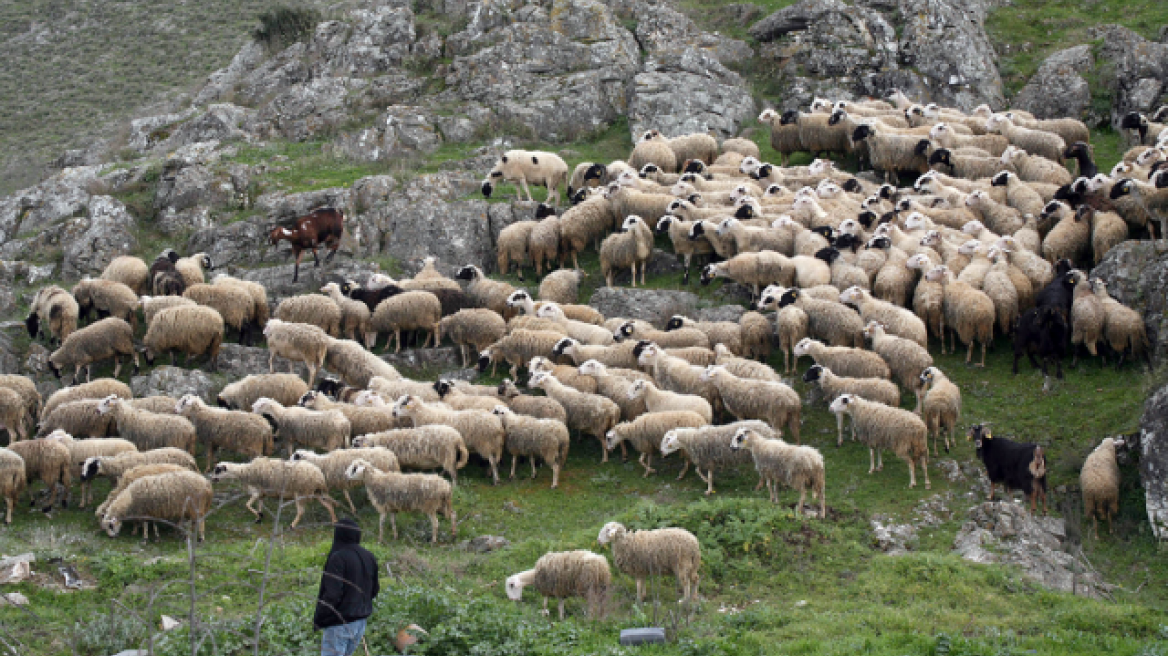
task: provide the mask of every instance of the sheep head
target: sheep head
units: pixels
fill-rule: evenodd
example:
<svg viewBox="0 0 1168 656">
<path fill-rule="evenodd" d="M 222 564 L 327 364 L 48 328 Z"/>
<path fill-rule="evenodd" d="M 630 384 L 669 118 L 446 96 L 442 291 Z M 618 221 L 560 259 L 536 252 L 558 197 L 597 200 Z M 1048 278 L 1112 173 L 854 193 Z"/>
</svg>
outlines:
<svg viewBox="0 0 1168 656">
<path fill-rule="evenodd" d="M 627 529 L 620 522 L 608 522 L 601 530 L 598 535 L 598 544 L 605 545 L 620 539 L 627 533 Z"/>
</svg>

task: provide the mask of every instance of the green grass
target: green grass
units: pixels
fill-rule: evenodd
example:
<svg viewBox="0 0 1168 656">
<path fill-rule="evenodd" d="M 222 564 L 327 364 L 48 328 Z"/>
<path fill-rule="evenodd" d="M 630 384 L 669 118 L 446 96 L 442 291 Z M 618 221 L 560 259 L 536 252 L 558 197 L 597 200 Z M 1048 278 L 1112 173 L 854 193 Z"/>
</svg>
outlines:
<svg viewBox="0 0 1168 656">
<path fill-rule="evenodd" d="M 1148 39 L 1157 40 L 1159 29 L 1168 23 L 1168 4 L 1158 0 L 1078 0 L 1070 2 L 1055 0 L 1016 0 L 1010 4 L 991 11 L 985 27 L 999 56 L 999 67 L 1007 92 L 1012 94 L 1020 90 L 1048 56 L 1056 51 L 1088 42 L 1089 28 L 1105 24 L 1117 24 L 1130 28 Z"/>
</svg>

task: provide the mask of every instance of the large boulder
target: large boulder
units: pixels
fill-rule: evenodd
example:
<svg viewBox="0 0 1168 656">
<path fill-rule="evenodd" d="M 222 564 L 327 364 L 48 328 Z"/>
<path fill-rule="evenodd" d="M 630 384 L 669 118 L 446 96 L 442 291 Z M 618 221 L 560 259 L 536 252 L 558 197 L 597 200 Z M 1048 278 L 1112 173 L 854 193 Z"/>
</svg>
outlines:
<svg viewBox="0 0 1168 656">
<path fill-rule="evenodd" d="M 1140 469 L 1141 481 L 1145 491 L 1145 502 L 1149 523 L 1156 538 L 1160 540 L 1168 540 L 1168 385 L 1157 390 L 1146 402 L 1141 422 L 1141 440 Z"/>
<path fill-rule="evenodd" d="M 1038 71 L 1014 99 L 1012 105 L 1030 112 L 1043 119 L 1067 117 L 1082 118 L 1091 103 L 1091 91 L 1084 75 L 1093 72 L 1094 64 L 1090 45 L 1080 45 L 1054 53 L 1041 65 Z"/>
<path fill-rule="evenodd" d="M 608 318 L 640 319 L 651 323 L 660 328 L 674 315 L 695 316 L 699 298 L 693 293 L 681 291 L 644 289 L 617 287 L 603 287 L 594 293 L 589 304 Z"/>
<path fill-rule="evenodd" d="M 135 376 L 131 379 L 131 390 L 136 398 L 151 396 L 169 396 L 177 399 L 188 394 L 193 394 L 208 403 L 214 403 L 215 384 L 207 374 L 198 369 L 189 369 L 171 366 L 160 366 L 151 371 L 149 375 Z"/>
<path fill-rule="evenodd" d="M 1102 279 L 1106 284 L 1110 295 L 1120 302 L 1141 312 L 1145 319 L 1149 341 L 1152 345 L 1152 360 L 1158 364 L 1168 357 L 1168 253 L 1163 252 L 1151 241 L 1128 240 L 1113 248 L 1092 272 L 1092 276 Z"/>
<path fill-rule="evenodd" d="M 1102 41 L 1098 51 L 1099 78 L 1112 96 L 1111 122 L 1116 128 L 1124 115 L 1133 111 L 1146 113 L 1159 106 L 1168 87 L 1168 44 L 1151 42 L 1128 28 L 1115 25 L 1105 25 L 1088 31 L 1089 38 Z"/>
<path fill-rule="evenodd" d="M 136 226 L 134 218 L 120 201 L 110 196 L 92 196 L 87 204 L 85 216 L 76 218 L 66 222 L 57 234 L 62 248 L 62 274 L 68 278 L 77 278 L 86 275 L 98 275 L 115 257 L 131 252 L 137 247 Z"/>
</svg>

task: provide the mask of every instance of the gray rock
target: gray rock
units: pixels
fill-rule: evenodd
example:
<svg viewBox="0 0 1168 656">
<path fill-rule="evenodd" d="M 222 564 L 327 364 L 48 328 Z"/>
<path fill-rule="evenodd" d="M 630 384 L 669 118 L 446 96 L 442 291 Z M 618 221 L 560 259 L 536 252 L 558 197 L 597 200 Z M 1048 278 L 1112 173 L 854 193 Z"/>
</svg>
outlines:
<svg viewBox="0 0 1168 656">
<path fill-rule="evenodd" d="M 677 275 L 679 281 L 684 271 L 684 266 L 680 257 L 671 252 L 656 248 L 655 247 L 647 264 L 647 273 L 652 276 L 665 275 Z M 697 275 L 692 275 L 691 282 L 696 280 Z M 696 269 L 697 265 L 691 263 L 691 269 Z"/>
<path fill-rule="evenodd" d="M 246 128 L 262 137 L 277 136 L 294 141 L 303 141 L 321 133 L 334 130 L 341 126 L 350 116 L 347 99 L 367 87 L 369 81 L 359 78 L 337 77 L 316 77 L 304 83 L 287 88 L 262 107 Z"/>
<path fill-rule="evenodd" d="M 322 263 L 319 268 L 313 267 L 310 256 L 306 256 L 301 263 L 299 281 L 292 283 L 294 264 L 289 264 L 249 270 L 229 268 L 232 274 L 242 279 L 263 284 L 267 291 L 269 302 L 276 304 L 285 298 L 296 295 L 319 292 L 320 288 L 329 282 L 342 282 L 350 279 L 360 281 L 367 279 L 370 274 L 380 271 L 379 264 L 351 259 L 339 255 L 331 262 L 326 263 L 322 254 Z M 210 254 L 214 262 L 215 255 Z"/>
<path fill-rule="evenodd" d="M 221 142 L 253 138 L 252 135 L 243 128 L 254 119 L 256 111 L 228 103 L 210 105 L 204 113 L 177 126 L 163 142 L 162 147 L 167 150 L 172 150 L 185 145 L 215 140 Z"/>
<path fill-rule="evenodd" d="M 1090 274 L 1094 277 L 1099 277 L 1106 283 L 1109 294 L 1118 301 L 1142 313 L 1145 319 L 1149 341 L 1152 345 L 1152 359 L 1155 364 L 1163 362 L 1168 353 L 1168 253 L 1161 253 L 1151 241 L 1128 240 L 1113 248 Z"/>
<path fill-rule="evenodd" d="M 173 207 L 168 207 L 161 211 L 155 220 L 159 232 L 171 236 L 185 236 L 197 231 L 209 229 L 215 227 L 215 221 L 209 208 L 204 206 L 198 206 L 176 212 Z"/>
<path fill-rule="evenodd" d="M 983 503 L 970 509 L 970 520 L 965 523 L 955 538 L 954 551 L 967 560 L 978 563 L 999 563 L 1017 566 L 1026 577 L 1050 589 L 1098 598 L 1106 594 L 1115 587 L 1106 583 L 1086 562 L 1065 551 L 1063 545 L 1067 533 L 1062 518 L 1034 516 L 1023 505 L 1008 501 Z"/>
<path fill-rule="evenodd" d="M 146 152 L 169 138 L 173 126 L 191 117 L 196 111 L 193 107 L 184 112 L 163 114 L 135 119 L 130 121 L 126 147 L 139 152 Z"/>
<path fill-rule="evenodd" d="M 466 549 L 472 552 L 481 554 L 493 552 L 510 546 L 510 541 L 503 537 L 490 535 L 481 535 L 467 542 Z"/>
<path fill-rule="evenodd" d="M 78 278 L 84 275 L 97 275 L 117 256 L 133 251 L 137 245 L 135 234 L 136 224 L 126 207 L 119 201 L 109 196 L 94 196 L 89 199 L 85 216 L 68 221 L 62 226 L 58 235 L 63 252 L 62 274 L 68 278 Z"/>
<path fill-rule="evenodd" d="M 914 547 L 918 537 L 916 528 L 910 524 L 896 524 L 886 518 L 879 518 L 870 520 L 873 542 L 877 549 L 889 555 L 901 555 L 907 553 Z"/>
<path fill-rule="evenodd" d="M 996 64 L 996 56 L 984 28 L 985 20 L 993 0 L 899 0 L 899 16 L 907 17 L 900 37 L 899 57 L 903 67 L 912 67 L 925 77 L 935 100 L 952 102 L 964 110 L 985 102 L 996 108 L 1004 103 L 1002 85 Z"/>
<path fill-rule="evenodd" d="M 310 79 L 311 72 L 306 60 L 306 44 L 296 43 L 258 65 L 253 65 L 254 50 L 246 46 L 227 69 L 231 69 L 243 57 L 236 79 L 231 79 L 232 73 L 226 73 L 219 85 L 223 85 L 224 93 L 217 92 L 219 98 L 224 98 L 229 93 L 234 101 L 245 106 L 257 106 L 265 99 Z M 261 47 L 261 61 L 263 56 Z"/>
<path fill-rule="evenodd" d="M 0 323 L 0 374 L 17 374 L 24 373 L 21 366 L 25 359 L 25 355 L 18 347 L 22 338 L 27 338 L 27 332 L 22 321 L 8 321 Z"/>
<path fill-rule="evenodd" d="M 617 287 L 602 287 L 594 293 L 589 304 L 608 318 L 618 317 L 648 321 L 660 328 L 672 316 L 678 314 L 692 317 L 697 311 L 698 297 L 691 292 Z"/>
<path fill-rule="evenodd" d="M 1158 390 L 1147 400 L 1141 420 L 1140 455 L 1140 469 L 1141 481 L 1145 490 L 1145 501 L 1149 522 L 1155 537 L 1160 540 L 1168 540 L 1168 385 Z"/>
<path fill-rule="evenodd" d="M 1088 82 L 1082 77 L 1095 69 L 1090 45 L 1081 45 L 1054 53 L 1044 62 L 1037 72 L 1015 98 L 1012 105 L 1031 112 L 1041 118 L 1082 117 L 1091 104 L 1091 93 Z"/>
<path fill-rule="evenodd" d="M 229 383 L 249 375 L 269 373 L 269 361 L 270 353 L 266 348 L 254 347 L 246 347 L 238 344 L 226 343 L 221 346 L 218 362 L 218 374 L 226 378 Z M 289 372 L 291 362 L 277 357 L 276 364 L 276 372 L 281 373 Z M 300 362 L 291 367 L 293 372 L 307 380 L 307 368 Z"/>
<path fill-rule="evenodd" d="M 416 39 L 413 12 L 407 7 L 394 7 L 387 3 L 368 9 L 355 9 L 348 15 L 349 22 L 327 21 L 318 25 L 309 48 L 309 54 L 317 60 L 315 64 L 319 74 L 367 76 L 387 71 L 399 66 L 410 53 L 410 46 Z"/>
<path fill-rule="evenodd" d="M 197 106 L 205 105 L 226 99 L 234 94 L 236 88 L 247 74 L 256 69 L 264 61 L 265 55 L 264 46 L 257 41 L 249 39 L 232 60 L 228 66 L 213 73 L 208 77 L 208 81 L 195 97 L 193 104 Z"/>
<path fill-rule="evenodd" d="M 772 41 L 789 33 L 803 31 L 809 29 L 812 24 L 829 12 L 843 12 L 848 7 L 840 0 L 801 0 L 801 1 L 777 11 L 754 24 L 749 31 L 752 37 L 761 42 Z"/>
<path fill-rule="evenodd" d="M 633 99 L 629 107 L 630 129 L 634 135 L 653 127 L 670 137 L 713 129 L 724 137 L 737 135 L 740 125 L 755 115 L 754 100 L 740 76 L 726 68 L 715 58 L 704 51 L 694 48 L 688 48 L 679 52 L 664 52 L 645 61 L 643 72 L 634 77 Z"/>
<path fill-rule="evenodd" d="M 396 105 L 391 107 L 375 122 L 374 126 L 351 133 L 344 133 L 334 141 L 333 147 L 352 159 L 371 161 L 394 159 L 402 157 L 423 155 L 434 152 L 441 144 L 442 138 L 425 109 L 412 106 Z"/>
<path fill-rule="evenodd" d="M 747 309 L 739 305 L 723 305 L 709 308 L 704 308 L 698 311 L 696 318 L 699 321 L 716 322 L 720 321 L 729 322 L 738 322 Z"/>
<path fill-rule="evenodd" d="M 458 372 L 462 371 L 461 355 L 458 348 L 451 346 L 441 346 L 437 348 L 407 348 L 398 353 L 386 353 L 381 358 L 401 371 L 423 380 L 435 379 L 439 376 L 446 377 L 447 372 Z M 455 376 L 465 381 L 463 376 Z"/>
<path fill-rule="evenodd" d="M 1130 29 L 1116 25 L 1106 25 L 1088 30 L 1088 37 L 1093 40 L 1102 39 L 1102 45 L 1098 51 L 1098 61 L 1101 81 L 1112 94 L 1111 123 L 1117 128 L 1122 117 L 1130 111 L 1148 112 L 1157 106 L 1168 79 L 1168 44 L 1151 42 Z"/>
<path fill-rule="evenodd" d="M 207 374 L 198 369 L 189 369 L 172 366 L 159 366 L 151 371 L 149 375 L 135 376 L 131 379 L 131 390 L 136 398 L 148 396 L 169 396 L 177 399 L 188 394 L 194 394 L 207 403 L 213 403 L 216 386 Z"/>
<path fill-rule="evenodd" d="M 167 209 L 173 212 L 178 212 L 196 207 L 211 208 L 219 208 L 241 205 L 241 200 L 230 176 L 213 172 L 206 165 L 192 165 L 179 168 L 165 168 L 155 192 L 154 205 L 157 210 Z"/>
</svg>

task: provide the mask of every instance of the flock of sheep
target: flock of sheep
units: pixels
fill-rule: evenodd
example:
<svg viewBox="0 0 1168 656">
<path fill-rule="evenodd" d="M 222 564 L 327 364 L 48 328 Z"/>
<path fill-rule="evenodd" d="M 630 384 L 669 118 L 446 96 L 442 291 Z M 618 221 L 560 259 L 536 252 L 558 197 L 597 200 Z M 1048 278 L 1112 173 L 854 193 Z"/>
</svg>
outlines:
<svg viewBox="0 0 1168 656">
<path fill-rule="evenodd" d="M 599 440 L 605 462 L 611 450 L 636 450 L 646 477 L 654 473 L 653 458 L 679 452 L 713 494 L 714 474 L 753 464 L 774 503 L 782 486 L 799 491 L 798 516 L 809 491 L 826 519 L 825 460 L 817 449 L 799 444 L 803 400 L 766 361 L 777 344 L 789 376 L 802 356 L 814 361 L 801 378 L 821 390 L 844 442 L 845 428 L 870 451 L 870 473 L 882 470 L 885 449 L 907 463 L 911 488 L 918 468 L 929 488 L 928 455 L 955 442 L 962 392 L 932 361 L 928 337 L 967 346 L 966 363 L 998 333 L 1014 334 L 1016 355 L 1059 360 L 1066 346 L 1095 355 L 1140 356 L 1148 347 L 1142 319 L 1079 270 L 1131 235 L 1149 233 L 1168 208 L 1168 133 L 1132 123 L 1142 140 L 1108 176 L 1095 170 L 1084 125 L 1074 120 L 1040 121 L 1021 111 L 998 113 L 921 106 L 896 93 L 886 101 L 814 102 L 810 112 L 761 113 L 783 165 L 764 163 L 754 142 L 696 134 L 669 139 L 652 130 L 639 139 L 627 161 L 582 164 L 572 171 L 552 152 L 508 151 L 482 183 L 486 196 L 500 183 L 546 186 L 554 204 L 564 190 L 573 204 L 562 212 L 541 204 L 534 220 L 514 223 L 498 237 L 498 269 L 533 267 L 542 280 L 535 296 L 467 265 L 448 279 L 429 257 L 416 277 L 400 281 L 379 274 L 286 299 L 271 314 L 264 286 L 220 274 L 207 283 L 210 257 L 165 252 L 152 263 L 119 256 L 98 279 L 38 291 L 26 324 L 55 347 L 47 365 L 58 376 L 71 372 L 73 382 L 44 401 L 26 376 L 0 376 L 0 423 L 10 433 L 10 446 L 0 450 L 0 485 L 11 524 L 13 507 L 29 483 L 43 481 L 44 510 L 67 503 L 73 478 L 81 480 L 81 507 L 89 504 L 92 480 L 107 477 L 115 487 L 95 513 L 102 528 L 115 537 L 124 522 L 191 522 L 201 540 L 214 482 L 236 481 L 248 491 L 247 509 L 261 522 L 266 498 L 295 501 L 297 526 L 309 501 L 317 500 L 335 520 L 336 491 L 356 513 L 349 491 L 363 486 L 382 523 L 402 511 L 427 514 L 437 542 L 441 514 L 458 530 L 451 487 L 472 453 L 487 462 L 494 483 L 508 454 L 513 478 L 520 458 L 546 463 L 557 488 L 574 434 Z M 578 301 L 582 272 L 564 266 L 593 244 L 609 286 L 626 270 L 643 284 L 656 233 L 666 235 L 688 271 L 695 256 L 705 260 L 700 282 L 726 277 L 751 289 L 755 307 L 736 321 L 701 321 L 677 315 L 661 326 L 599 313 Z M 263 331 L 271 368 L 224 387 L 213 408 L 195 396 L 135 398 L 118 377 L 122 359 L 206 356 L 212 369 L 229 330 L 248 345 Z M 684 599 L 696 599 L 701 555 L 696 537 L 679 528 L 635 532 L 611 522 L 598 533 L 620 570 L 636 579 L 639 600 L 647 575 L 673 574 Z M 372 352 L 383 336 L 399 350 L 412 337 L 423 347 L 449 339 L 461 349 L 464 366 L 509 367 L 510 378 L 497 386 L 409 380 Z M 607 559 L 587 551 L 548 553 L 530 569 L 507 579 L 507 594 L 517 600 L 526 585 L 554 598 L 601 599 L 611 582 Z M 1045 452 L 1040 446 L 1011 442 L 977 425 L 971 432 L 991 480 L 1045 504 Z M 1117 512 L 1119 476 L 1113 441 L 1105 440 L 1084 465 L 1081 483 L 1089 516 L 1110 519 Z M 802 167 L 785 165 L 791 152 L 854 157 L 890 178 L 919 175 L 913 188 L 876 184 L 836 169 L 827 158 Z M 113 358 L 114 378 L 90 380 L 91 365 Z M 306 366 L 308 377 L 276 372 L 277 358 Z M 525 394 L 516 383 L 522 368 L 541 395 Z M 147 325 L 140 349 L 134 342 L 139 309 Z M 914 410 L 899 408 L 903 389 L 915 395 Z M 242 462 L 216 462 L 216 451 L 234 453 Z M 209 481 L 194 461 L 201 443 Z M 280 444 L 290 459 L 270 458 Z M 1063 166 L 1076 159 L 1079 178 Z"/>
</svg>

